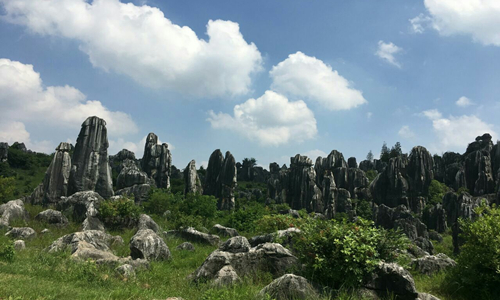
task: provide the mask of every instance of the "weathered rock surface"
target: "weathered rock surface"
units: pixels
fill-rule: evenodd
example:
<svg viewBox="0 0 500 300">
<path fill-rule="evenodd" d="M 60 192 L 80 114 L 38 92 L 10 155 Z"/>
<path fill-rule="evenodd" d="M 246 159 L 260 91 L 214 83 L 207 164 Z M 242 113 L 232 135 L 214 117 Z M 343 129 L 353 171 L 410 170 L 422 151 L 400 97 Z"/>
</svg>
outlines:
<svg viewBox="0 0 500 300">
<path fill-rule="evenodd" d="M 430 255 L 419 258 L 412 260 L 412 266 L 419 272 L 426 275 L 431 275 L 438 272 L 443 271 L 447 269 L 456 265 L 455 261 L 444 254 L 440 253 L 434 256 Z"/>
<path fill-rule="evenodd" d="M 95 249 L 103 251 L 110 251 L 110 246 L 115 243 L 120 241 L 121 237 L 116 237 L 108 234 L 102 231 L 85 231 L 81 232 L 77 232 L 66 235 L 58 239 L 51 244 L 47 249 L 50 252 L 56 252 L 63 251 L 70 247 L 72 255 L 78 248 L 78 244 L 82 242 L 92 245 Z"/>
<path fill-rule="evenodd" d="M 123 265 L 118 267 L 114 270 L 123 278 L 134 278 L 136 277 L 136 273 L 133 266 L 129 264 L 125 264 Z"/>
<path fill-rule="evenodd" d="M 89 216 L 83 221 L 82 226 L 82 231 L 95 230 L 103 231 L 104 233 L 105 229 L 104 224 L 96 217 Z"/>
<path fill-rule="evenodd" d="M 23 240 L 15 240 L 13 246 L 14 244 L 14 248 L 16 251 L 20 251 L 25 249 L 26 248 L 25 241 Z"/>
<path fill-rule="evenodd" d="M 168 247 L 161 237 L 156 234 L 153 230 L 149 229 L 142 229 L 137 232 L 132 238 L 130 242 L 131 257 L 134 259 L 161 260 L 167 260 L 171 258 L 171 254 Z"/>
<path fill-rule="evenodd" d="M 237 177 L 236 162 L 232 154 L 228 151 L 226 152 L 225 159 L 222 155 L 221 151 L 218 149 L 211 154 L 208 165 L 206 175 L 203 191 L 205 195 L 212 195 L 219 199 L 218 204 L 218 208 L 221 210 L 230 210 L 234 209 L 235 203 L 235 190 L 237 182 Z"/>
<path fill-rule="evenodd" d="M 194 194 L 203 194 L 203 190 L 200 179 L 199 179 L 196 168 L 196 164 L 195 160 L 191 160 L 188 164 L 184 170 L 185 192 L 185 194 L 191 193 Z"/>
<path fill-rule="evenodd" d="M 215 276 L 213 283 L 213 285 L 218 286 L 229 286 L 234 284 L 240 281 L 241 280 L 240 278 L 234 269 L 231 265 L 227 265 L 220 269 Z"/>
<path fill-rule="evenodd" d="M 19 199 L 17 200 L 13 200 L 1 205 L 0 206 L 0 229 L 5 228 L 9 228 L 10 222 L 16 219 L 27 219 L 28 214 L 24 207 L 24 202 Z"/>
<path fill-rule="evenodd" d="M 151 190 L 151 185 L 149 184 L 138 184 L 140 185 L 136 185 L 129 187 L 124 188 L 116 191 L 116 195 L 127 196 L 134 195 L 134 201 L 136 204 L 140 204 L 148 200 L 149 194 Z"/>
<path fill-rule="evenodd" d="M 232 253 L 249 252 L 249 251 L 251 247 L 249 242 L 245 237 L 241 236 L 236 236 L 238 237 L 233 237 L 229 239 L 225 242 L 218 248 L 220 249 L 218 250 Z"/>
<path fill-rule="evenodd" d="M 176 247 L 177 251 L 178 250 L 195 251 L 195 249 L 194 245 L 188 242 L 185 242 L 181 244 Z"/>
<path fill-rule="evenodd" d="M 35 230 L 29 227 L 14 227 L 4 235 L 14 239 L 19 239 L 24 240 L 31 239 L 37 236 Z"/>
<path fill-rule="evenodd" d="M 9 147 L 8 143 L 2 142 L 0 142 L 0 162 L 6 162 L 8 159 L 8 151 Z"/>
<path fill-rule="evenodd" d="M 155 233 L 159 233 L 160 232 L 160 228 L 154 220 L 149 216 L 145 214 L 141 214 L 138 221 L 138 230 L 149 229 L 153 230 Z"/>
<path fill-rule="evenodd" d="M 254 247 L 261 244 L 274 242 L 278 240 L 279 240 L 282 245 L 286 245 L 290 244 L 294 236 L 295 235 L 301 233 L 300 229 L 293 227 L 287 229 L 278 231 L 273 233 L 261 235 L 253 237 L 249 240 L 250 246 Z"/>
<path fill-rule="evenodd" d="M 275 276 L 281 276 L 291 267 L 297 263 L 297 259 L 290 251 L 279 244 L 270 243 L 266 243 L 250 249 L 248 252 L 242 252 L 234 253 L 216 250 L 210 254 L 202 265 L 190 276 L 195 282 L 215 279 L 220 270 L 226 266 L 231 266 L 240 277 L 260 271 L 266 271 L 270 272 Z"/>
<path fill-rule="evenodd" d="M 59 211 L 51 209 L 47 209 L 47 210 L 41 212 L 37 215 L 35 216 L 35 220 L 37 220 L 44 223 L 61 226 L 66 226 L 69 222 L 67 218 Z"/>
<path fill-rule="evenodd" d="M 197 230 L 192 227 L 189 227 L 184 229 L 166 232 L 164 233 L 167 235 L 174 235 L 180 237 L 189 241 L 216 246 L 218 245 L 220 241 L 220 237 L 216 235 L 209 234 L 201 232 Z"/>
<path fill-rule="evenodd" d="M 366 288 L 377 291 L 377 293 L 385 295 L 392 293 L 396 296 L 406 299 L 415 299 L 419 296 L 415 286 L 415 283 L 410 273 L 396 263 L 390 263 L 380 262 L 378 266 L 371 276 L 370 280 L 365 286 Z"/>
<path fill-rule="evenodd" d="M 170 188 L 170 177 L 171 173 L 172 157 L 167 143 L 163 143 L 162 145 L 158 145 L 158 137 L 153 133 L 149 133 L 146 140 L 144 154 L 141 162 L 142 166 L 142 170 L 147 173 L 149 177 L 154 180 L 158 188 Z"/>
<path fill-rule="evenodd" d="M 140 171 L 139 167 L 137 165 L 136 161 L 130 160 L 128 159 L 121 163 L 121 170 L 117 178 L 116 186 L 118 190 L 133 186 L 138 185 L 149 183 L 148 179 L 148 175 L 144 172 Z"/>
<path fill-rule="evenodd" d="M 76 143 L 72 159 L 72 165 L 69 178 L 68 195 L 71 195 L 77 192 L 93 190 L 103 197 L 108 198 L 114 195 L 112 184 L 111 169 L 109 164 L 107 130 L 105 121 L 97 117 L 89 117 L 83 124 Z"/>
<path fill-rule="evenodd" d="M 73 219 L 78 222 L 82 222 L 88 217 L 97 217 L 100 203 L 105 200 L 97 192 L 93 191 L 82 191 L 74 194 L 69 197 L 62 197 L 60 201 L 57 206 L 59 210 L 60 210 L 66 214 L 72 215 Z"/>
<path fill-rule="evenodd" d="M 309 282 L 303 277 L 292 274 L 286 274 L 271 282 L 271 283 L 262 289 L 259 293 L 258 297 L 262 299 L 268 294 L 272 299 L 280 300 L 297 299 L 313 299 L 317 298 L 317 293 Z"/>
<path fill-rule="evenodd" d="M 218 234 L 220 236 L 228 237 L 232 237 L 239 236 L 239 234 L 237 230 L 232 228 L 226 227 L 219 224 L 217 224 L 213 226 L 213 228 Z"/>
<path fill-rule="evenodd" d="M 447 222 L 447 216 L 446 211 L 441 204 L 431 206 L 425 210 L 422 217 L 422 221 L 426 224 L 428 229 L 437 231 L 439 233 L 444 233 L 448 227 Z"/>
</svg>

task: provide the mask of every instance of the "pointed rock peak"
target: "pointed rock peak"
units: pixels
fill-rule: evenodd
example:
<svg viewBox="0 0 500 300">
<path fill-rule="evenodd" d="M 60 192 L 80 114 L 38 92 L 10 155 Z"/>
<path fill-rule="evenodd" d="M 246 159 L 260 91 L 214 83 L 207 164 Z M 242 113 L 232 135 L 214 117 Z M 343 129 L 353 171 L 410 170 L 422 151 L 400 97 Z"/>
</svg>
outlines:
<svg viewBox="0 0 500 300">
<path fill-rule="evenodd" d="M 69 151 L 74 147 L 69 143 L 65 142 L 61 142 L 56 149 L 56 151 L 70 152 Z"/>
</svg>

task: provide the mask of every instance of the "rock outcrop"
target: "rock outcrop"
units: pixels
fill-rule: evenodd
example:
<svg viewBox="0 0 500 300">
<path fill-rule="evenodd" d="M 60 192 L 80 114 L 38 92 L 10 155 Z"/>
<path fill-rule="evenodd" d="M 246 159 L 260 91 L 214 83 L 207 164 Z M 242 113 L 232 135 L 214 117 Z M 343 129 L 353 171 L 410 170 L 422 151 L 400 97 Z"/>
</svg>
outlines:
<svg viewBox="0 0 500 300">
<path fill-rule="evenodd" d="M 267 294 L 273 299 L 279 300 L 298 299 L 315 299 L 319 298 L 316 292 L 310 283 L 303 277 L 292 274 L 286 274 L 278 278 L 273 281 L 268 285 L 261 290 L 258 295 L 259 299 L 264 299 Z"/>
<path fill-rule="evenodd" d="M 142 170 L 155 182 L 158 188 L 170 188 L 170 180 L 172 160 L 172 156 L 168 148 L 168 144 L 164 143 L 158 146 L 158 137 L 153 133 L 149 133 L 147 137 L 145 145 L 144 154 L 141 162 L 142 166 Z"/>
<path fill-rule="evenodd" d="M 234 195 L 237 182 L 237 173 L 235 160 L 232 154 L 228 150 L 223 158 L 221 151 L 218 149 L 211 154 L 208 165 L 206 175 L 203 191 L 205 195 L 212 195 L 219 199 L 217 205 L 220 210 L 230 210 L 234 209 L 235 203 L 235 195 Z"/>
<path fill-rule="evenodd" d="M 197 230 L 192 227 L 189 227 L 184 229 L 165 232 L 166 235 L 172 235 L 177 236 L 192 242 L 195 242 L 209 245 L 216 246 L 218 245 L 220 241 L 220 237 L 216 235 L 208 234 L 201 232 Z"/>
<path fill-rule="evenodd" d="M 125 159 L 121 164 L 121 170 L 117 178 L 116 183 L 116 188 L 119 190 L 137 185 L 141 185 L 144 184 L 149 183 L 148 176 L 145 172 L 140 171 L 135 160 Z"/>
<path fill-rule="evenodd" d="M 68 196 L 77 192 L 93 190 L 103 197 L 108 198 L 114 195 L 112 184 L 111 171 L 108 154 L 107 150 L 109 146 L 107 136 L 106 122 L 98 117 L 89 117 L 82 125 L 76 144 L 72 159 L 72 165 L 69 178 L 68 191 Z"/>
<path fill-rule="evenodd" d="M 226 227 L 219 224 L 215 224 L 212 229 L 216 231 L 218 235 L 226 237 L 232 237 L 239 236 L 239 234 L 237 230 L 232 228 Z"/>
<path fill-rule="evenodd" d="M 14 227 L 5 234 L 7 236 L 14 239 L 19 239 L 24 240 L 31 239 L 37 236 L 35 230 L 29 227 Z"/>
<path fill-rule="evenodd" d="M 203 194 L 203 190 L 200 179 L 199 179 L 196 168 L 196 164 L 195 160 L 191 160 L 188 164 L 184 170 L 185 192 L 185 194 L 191 193 L 194 194 Z"/>
<path fill-rule="evenodd" d="M 18 219 L 26 219 L 28 215 L 27 211 L 25 209 L 23 200 L 17 199 L 19 200 L 13 200 L 1 205 L 0 206 L 0 229 L 9 227 L 11 221 Z"/>
<path fill-rule="evenodd" d="M 395 263 L 390 263 L 380 262 L 375 271 L 374 271 L 365 287 L 375 291 L 380 295 L 386 296 L 392 294 L 398 298 L 396 299 L 417 299 L 418 295 L 414 280 L 410 273 L 402 267 Z"/>
<path fill-rule="evenodd" d="M 66 214 L 71 215 L 75 221 L 79 222 L 83 222 L 86 218 L 91 217 L 97 217 L 100 203 L 105 200 L 97 192 L 91 191 L 82 191 L 74 194 L 69 197 L 62 197 L 61 201 L 57 204 L 58 209 Z"/>
<path fill-rule="evenodd" d="M 130 243 L 131 257 L 134 259 L 161 260 L 167 260 L 171 258 L 171 254 L 168 247 L 161 237 L 156 234 L 153 230 L 149 229 L 140 230 L 131 238 Z"/>
<path fill-rule="evenodd" d="M 444 254 L 440 253 L 434 256 L 429 255 L 419 258 L 412 260 L 412 266 L 419 272 L 426 275 L 432 275 L 438 272 L 440 272 L 452 267 L 456 266 L 456 262 Z"/>
<path fill-rule="evenodd" d="M 54 210 L 52 209 L 48 209 L 37 214 L 34 219 L 44 223 L 60 226 L 66 226 L 69 222 L 67 218 L 59 211 Z"/>
<path fill-rule="evenodd" d="M 129 196 L 134 195 L 134 199 L 135 203 L 139 205 L 140 204 L 148 200 L 149 194 L 152 188 L 150 184 L 141 184 L 137 185 L 133 185 L 133 186 L 117 190 L 115 194 L 121 196 Z"/>
<path fill-rule="evenodd" d="M 0 142 L 0 162 L 6 162 L 8 159 L 8 151 L 9 147 L 8 143 L 2 142 Z"/>
</svg>

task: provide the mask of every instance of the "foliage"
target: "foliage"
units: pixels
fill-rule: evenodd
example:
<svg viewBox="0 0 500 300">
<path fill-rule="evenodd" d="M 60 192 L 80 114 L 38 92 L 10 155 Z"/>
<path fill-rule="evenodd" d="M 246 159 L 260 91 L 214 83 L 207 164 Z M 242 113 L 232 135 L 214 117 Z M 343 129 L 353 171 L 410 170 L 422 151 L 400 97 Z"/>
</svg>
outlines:
<svg viewBox="0 0 500 300">
<path fill-rule="evenodd" d="M 465 187 L 460 187 L 457 192 L 457 194 L 460 194 L 458 195 L 466 193 L 468 193 L 469 195 L 470 191 Z"/>
<path fill-rule="evenodd" d="M 368 220 L 372 220 L 373 218 L 373 214 L 372 205 L 370 201 L 362 199 L 358 199 L 356 203 L 356 215 L 363 218 L 364 219 Z"/>
<path fill-rule="evenodd" d="M 257 159 L 256 161 L 256 159 L 252 157 L 253 158 L 244 158 L 242 161 L 242 166 L 245 167 L 251 168 L 252 167 L 256 166 Z"/>
<path fill-rule="evenodd" d="M 448 189 L 446 185 L 436 180 L 432 180 L 430 185 L 429 188 L 428 200 L 428 204 L 434 205 L 442 202 L 442 200 Z"/>
<path fill-rule="evenodd" d="M 374 157 L 373 152 L 372 154 L 372 150 L 370 150 L 367 155 L 366 158 L 366 160 L 371 161 L 369 162 L 373 161 Z"/>
<path fill-rule="evenodd" d="M 244 205 L 237 203 L 237 209 L 232 213 L 228 217 L 224 223 L 224 225 L 237 229 L 238 231 L 251 232 L 256 231 L 256 220 L 260 219 L 265 215 L 269 213 L 263 205 L 257 202 L 253 201 L 249 201 Z"/>
<path fill-rule="evenodd" d="M 456 283 L 463 288 L 463 292 L 467 293 L 471 298 L 482 299 L 493 299 L 500 294 L 500 210 L 496 207 L 481 206 L 476 209 L 476 213 L 479 217 L 475 222 L 459 220 L 462 232 L 462 237 L 465 241 L 457 260 L 457 266 L 451 274 L 449 280 Z"/>
<path fill-rule="evenodd" d="M 7 200 L 11 199 L 14 193 L 15 187 L 15 178 L 13 177 L 6 177 L 0 176 L 0 203 L 6 202 Z"/>
<path fill-rule="evenodd" d="M 39 166 L 48 166 L 52 160 L 52 156 L 47 154 L 39 153 L 35 153 L 25 152 L 19 149 L 17 149 L 13 146 L 10 146 L 8 152 L 8 162 L 11 168 L 19 168 L 23 169 L 28 170 L 35 168 Z"/>
<path fill-rule="evenodd" d="M 289 215 L 264 215 L 261 219 L 254 221 L 255 225 L 255 228 L 258 233 L 270 233 L 275 232 L 279 230 L 284 230 L 289 228 L 294 227 L 300 228 L 304 222 L 304 218 L 295 218 Z"/>
<path fill-rule="evenodd" d="M 378 174 L 375 170 L 368 170 L 365 174 L 367 177 L 370 183 L 375 179 Z"/>
<path fill-rule="evenodd" d="M 391 159 L 392 158 L 397 157 L 402 155 L 402 150 L 400 142 L 396 142 L 394 146 L 392 147 L 389 155 Z"/>
<path fill-rule="evenodd" d="M 183 178 L 171 178 L 170 183 L 170 189 L 171 193 L 175 194 L 180 193 L 184 193 L 185 187 L 185 183 Z"/>
<path fill-rule="evenodd" d="M 13 243 L 6 243 L 0 250 L 0 260 L 6 261 L 9 262 L 13 262 L 15 257 L 15 251 Z"/>
<path fill-rule="evenodd" d="M 102 221 L 106 224 L 104 225 L 114 228 L 129 227 L 135 225 L 141 213 L 141 208 L 138 206 L 136 206 L 133 200 L 126 198 L 120 198 L 117 200 L 106 200 L 101 203 L 99 207 L 99 216 Z"/>
<path fill-rule="evenodd" d="M 306 276 L 319 283 L 336 288 L 341 286 L 354 287 L 359 286 L 367 275 L 374 270 L 380 260 L 384 260 L 390 262 L 396 259 L 395 249 L 405 249 L 408 241 L 401 233 L 376 228 L 372 222 L 358 218 L 357 222 L 352 223 L 345 221 L 307 219 L 301 227 L 301 234 L 294 239 L 294 246 L 298 257 L 304 265 Z"/>
<path fill-rule="evenodd" d="M 380 156 L 380 161 L 387 162 L 389 162 L 390 154 L 389 148 L 387 146 L 386 142 L 384 141 L 381 151 Z"/>
</svg>

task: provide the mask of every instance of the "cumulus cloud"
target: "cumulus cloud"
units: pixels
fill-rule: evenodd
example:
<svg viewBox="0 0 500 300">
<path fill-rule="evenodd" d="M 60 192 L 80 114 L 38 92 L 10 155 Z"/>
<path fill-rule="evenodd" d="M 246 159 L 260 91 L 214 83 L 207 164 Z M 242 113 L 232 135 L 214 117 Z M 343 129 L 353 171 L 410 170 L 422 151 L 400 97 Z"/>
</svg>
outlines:
<svg viewBox="0 0 500 300">
<path fill-rule="evenodd" d="M 110 111 L 98 100 L 87 100 L 85 95 L 76 88 L 69 86 L 44 86 L 39 73 L 35 72 L 32 65 L 6 59 L 0 59 L 0 107 L 0 118 L 2 122 L 0 138 L 7 141 L 31 142 L 29 134 L 25 127 L 25 123 L 35 123 L 39 126 L 46 126 L 53 129 L 64 128 L 73 128 L 78 129 L 86 118 L 90 116 L 98 116 L 106 120 L 109 136 L 119 136 L 137 132 L 137 125 L 128 114 L 117 111 Z M 39 145 L 40 148 L 48 146 Z"/>
<path fill-rule="evenodd" d="M 313 163 L 319 157 L 327 157 L 328 155 L 327 153 L 323 151 L 318 149 L 314 149 L 306 152 L 300 155 L 304 155 L 313 160 Z"/>
<path fill-rule="evenodd" d="M 430 17 L 421 13 L 421 14 L 414 18 L 410 19 L 409 20 L 410 23 L 412 28 L 412 32 L 421 34 L 422 33 L 423 33 L 430 24 L 432 20 Z"/>
<path fill-rule="evenodd" d="M 31 32 L 42 35 L 64 37 L 80 42 L 80 49 L 87 54 L 92 65 L 105 70 L 127 75 L 143 85 L 156 88 L 165 88 L 190 95 L 214 97 L 219 96 L 245 94 L 250 88 L 252 74 L 261 70 L 262 58 L 256 46 L 245 41 L 237 23 L 223 20 L 209 20 L 207 26 L 207 40 L 200 39 L 191 28 L 174 24 L 157 8 L 145 5 L 139 6 L 129 3 L 122 3 L 118 0 L 59 0 L 43 1 L 21 0 L 1 0 L 5 13 L 4 19 L 12 23 L 24 26 Z"/>
<path fill-rule="evenodd" d="M 455 35 L 467 35 L 472 37 L 474 41 L 480 42 L 485 45 L 491 45 L 500 46 L 500 1 L 496 0 L 424 0 L 425 6 L 430 16 L 420 16 L 416 18 L 421 21 L 430 22 L 430 25 L 442 35 L 446 36 Z M 423 22 L 416 22 L 421 26 L 417 29 L 424 28 Z"/>
<path fill-rule="evenodd" d="M 460 97 L 455 103 L 457 106 L 464 107 L 470 106 L 474 104 L 471 100 L 464 96 Z"/>
<path fill-rule="evenodd" d="M 398 135 L 403 138 L 407 139 L 411 139 L 415 137 L 415 135 L 413 131 L 412 131 L 408 125 L 404 125 L 406 126 L 402 126 L 400 130 L 398 131 Z"/>
<path fill-rule="evenodd" d="M 351 83 L 322 61 L 314 57 L 308 56 L 301 52 L 289 55 L 289 57 L 272 68 L 270 74 L 272 81 L 271 89 L 287 96 L 310 100 L 317 102 L 327 109 L 332 110 L 347 110 L 354 108 L 367 102 L 363 96 L 362 92 L 351 87 Z"/>
<path fill-rule="evenodd" d="M 234 107 L 233 115 L 222 113 L 217 114 L 210 110 L 208 120 L 211 124 L 212 128 L 231 130 L 251 140 L 255 140 L 264 146 L 276 146 L 288 143 L 292 141 L 297 142 L 301 142 L 315 137 L 317 133 L 316 120 L 313 113 L 302 100 L 291 102 L 284 96 L 272 91 L 266 91 L 264 95 L 256 99 L 250 99 L 243 103 Z"/>
<path fill-rule="evenodd" d="M 430 109 L 432 110 L 427 110 L 422 112 L 421 115 L 426 117 L 430 119 L 430 120 L 434 120 L 442 118 L 442 114 L 436 109 Z"/>
<path fill-rule="evenodd" d="M 389 43 L 385 43 L 384 41 L 380 40 L 378 43 L 378 50 L 374 54 L 383 60 L 399 68 L 401 68 L 401 66 L 394 56 L 396 54 L 402 51 L 402 49 L 391 42 Z"/>
<path fill-rule="evenodd" d="M 467 116 L 466 114 L 458 117 L 450 116 L 448 118 L 444 118 L 441 114 L 427 114 L 423 113 L 432 121 L 433 128 L 438 142 L 434 147 L 437 152 L 452 151 L 463 151 L 469 143 L 475 139 L 476 137 L 485 133 L 489 133 L 493 136 L 497 134 L 494 130 L 494 126 L 486 123 L 474 115 Z"/>
</svg>

